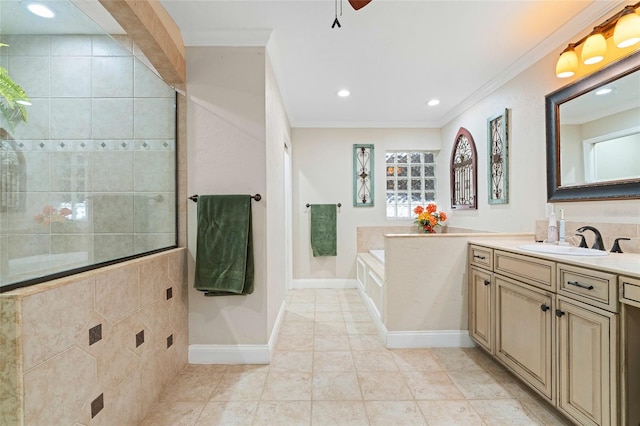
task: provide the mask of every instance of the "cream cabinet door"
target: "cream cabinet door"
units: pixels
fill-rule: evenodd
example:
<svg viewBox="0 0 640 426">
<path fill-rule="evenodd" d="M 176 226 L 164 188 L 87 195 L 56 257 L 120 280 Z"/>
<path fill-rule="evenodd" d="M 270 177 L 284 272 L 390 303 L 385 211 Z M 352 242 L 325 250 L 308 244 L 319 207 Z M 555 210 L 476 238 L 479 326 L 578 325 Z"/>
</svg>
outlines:
<svg viewBox="0 0 640 426">
<path fill-rule="evenodd" d="M 494 339 L 493 300 L 493 273 L 472 267 L 470 269 L 469 292 L 469 325 L 470 335 L 472 339 L 489 352 L 493 354 Z"/>
<path fill-rule="evenodd" d="M 554 338 L 552 325 L 553 321 L 553 294 L 496 274 L 495 276 L 496 290 L 495 308 L 496 314 L 496 356 L 525 381 L 550 401 L 554 400 L 554 384 L 552 379 L 553 365 L 553 350 Z"/>
<path fill-rule="evenodd" d="M 617 425 L 616 383 L 617 371 L 617 358 L 616 315 L 575 301 L 558 296 L 556 315 L 557 319 L 559 373 L 558 378 L 558 408 L 583 425 Z"/>
</svg>

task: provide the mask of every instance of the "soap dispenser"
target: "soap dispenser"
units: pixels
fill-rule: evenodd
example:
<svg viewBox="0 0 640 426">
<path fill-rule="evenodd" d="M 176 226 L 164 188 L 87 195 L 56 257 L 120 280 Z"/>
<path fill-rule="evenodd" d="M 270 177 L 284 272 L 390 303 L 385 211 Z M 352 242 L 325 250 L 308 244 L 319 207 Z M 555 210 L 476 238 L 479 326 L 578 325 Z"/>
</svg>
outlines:
<svg viewBox="0 0 640 426">
<path fill-rule="evenodd" d="M 564 210 L 560 208 L 559 232 L 559 245 L 565 245 L 567 244 L 565 240 L 565 227 Z"/>
<path fill-rule="evenodd" d="M 552 211 L 551 212 L 549 216 L 548 231 L 546 242 L 549 243 L 557 243 L 558 239 L 558 234 L 557 223 L 555 213 L 556 212 Z"/>
</svg>

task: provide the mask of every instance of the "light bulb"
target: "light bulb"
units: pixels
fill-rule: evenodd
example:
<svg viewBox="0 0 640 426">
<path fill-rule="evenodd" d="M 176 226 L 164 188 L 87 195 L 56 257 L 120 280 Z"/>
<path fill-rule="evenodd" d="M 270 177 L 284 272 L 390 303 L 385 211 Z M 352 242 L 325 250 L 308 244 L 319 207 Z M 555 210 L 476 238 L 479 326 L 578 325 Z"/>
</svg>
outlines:
<svg viewBox="0 0 640 426">
<path fill-rule="evenodd" d="M 569 45 L 569 46 L 560 56 L 557 62 L 556 67 L 556 73 L 557 77 L 562 78 L 567 78 L 573 76 L 578 67 L 578 58 L 573 45 Z"/>
<path fill-rule="evenodd" d="M 602 33 L 598 29 L 594 29 L 594 31 L 586 40 L 583 46 L 582 51 L 582 59 L 583 63 L 589 65 L 597 63 L 603 60 L 606 52 L 606 41 Z"/>
<path fill-rule="evenodd" d="M 613 35 L 614 43 L 618 48 L 626 48 L 640 42 L 640 16 L 636 13 L 632 6 L 627 6 L 625 9 L 625 14 L 620 18 L 616 24 Z"/>
</svg>

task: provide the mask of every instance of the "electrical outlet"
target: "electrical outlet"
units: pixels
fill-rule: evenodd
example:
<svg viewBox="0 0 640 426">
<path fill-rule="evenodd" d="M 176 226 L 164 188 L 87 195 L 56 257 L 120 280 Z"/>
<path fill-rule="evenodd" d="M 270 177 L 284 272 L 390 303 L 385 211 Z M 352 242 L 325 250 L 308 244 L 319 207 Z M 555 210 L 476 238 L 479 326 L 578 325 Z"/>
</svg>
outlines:
<svg viewBox="0 0 640 426">
<path fill-rule="evenodd" d="M 546 203 L 545 208 L 545 217 L 549 219 L 550 215 L 554 210 L 554 205 L 550 203 Z"/>
</svg>

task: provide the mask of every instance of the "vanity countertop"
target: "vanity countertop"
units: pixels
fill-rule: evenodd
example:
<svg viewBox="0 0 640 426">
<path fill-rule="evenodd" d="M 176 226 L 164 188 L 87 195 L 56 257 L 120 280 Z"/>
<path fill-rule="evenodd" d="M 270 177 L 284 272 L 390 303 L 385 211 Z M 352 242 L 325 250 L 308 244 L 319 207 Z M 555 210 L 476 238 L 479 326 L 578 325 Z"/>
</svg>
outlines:
<svg viewBox="0 0 640 426">
<path fill-rule="evenodd" d="M 585 267 L 622 275 L 638 278 L 640 279 L 640 254 L 630 253 L 610 253 L 606 256 L 574 256 L 555 254 L 534 252 L 517 248 L 524 243 L 521 239 L 513 239 L 509 238 L 501 239 L 479 237 L 470 239 L 469 243 L 483 246 L 495 249 L 508 251 L 519 254 L 549 260 L 581 267 Z"/>
</svg>

